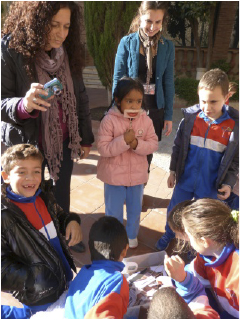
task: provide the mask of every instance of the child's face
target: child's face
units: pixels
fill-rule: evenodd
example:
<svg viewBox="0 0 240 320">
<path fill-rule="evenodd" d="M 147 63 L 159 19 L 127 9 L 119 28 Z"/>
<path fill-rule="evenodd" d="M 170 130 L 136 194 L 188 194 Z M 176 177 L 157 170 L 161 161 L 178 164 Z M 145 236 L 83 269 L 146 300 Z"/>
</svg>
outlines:
<svg viewBox="0 0 240 320">
<path fill-rule="evenodd" d="M 215 89 L 211 90 L 210 90 L 203 88 L 199 90 L 199 97 L 200 107 L 202 110 L 210 120 L 215 120 L 219 118 L 222 114 L 222 108 L 225 103 L 226 99 L 227 101 L 228 96 L 223 96 L 222 90 L 220 86 L 215 87 Z"/>
<path fill-rule="evenodd" d="M 132 118 L 136 117 L 137 113 L 134 113 L 134 109 L 135 110 L 140 110 L 142 105 L 143 95 L 140 91 L 133 89 L 123 98 L 120 104 L 120 108 L 122 113 L 124 113 L 124 110 L 128 109 L 132 109 L 133 111 L 133 113 L 130 114 L 130 113 L 127 115 L 134 117 Z M 118 103 L 117 100 L 116 102 Z"/>
<path fill-rule="evenodd" d="M 41 180 L 42 165 L 40 160 L 30 158 L 23 160 L 18 160 L 13 168 L 8 175 L 4 170 L 2 173 L 3 180 L 10 185 L 14 193 L 26 197 L 30 197 L 34 195 L 39 187 Z"/>
</svg>

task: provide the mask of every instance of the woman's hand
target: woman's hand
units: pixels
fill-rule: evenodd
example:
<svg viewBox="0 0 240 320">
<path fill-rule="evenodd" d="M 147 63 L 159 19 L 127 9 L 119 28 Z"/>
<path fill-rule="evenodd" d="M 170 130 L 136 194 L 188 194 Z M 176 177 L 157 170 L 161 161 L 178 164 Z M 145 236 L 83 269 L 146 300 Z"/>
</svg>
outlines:
<svg viewBox="0 0 240 320">
<path fill-rule="evenodd" d="M 46 107 L 47 108 L 51 106 L 47 101 L 39 97 L 39 93 L 40 94 L 47 96 L 49 94 L 44 90 L 43 89 L 43 85 L 38 83 L 32 83 L 31 86 L 30 90 L 28 91 L 23 99 L 23 105 L 25 109 L 28 113 L 30 113 L 34 110 L 45 111 L 47 111 Z"/>
<path fill-rule="evenodd" d="M 167 130 L 165 133 L 165 136 L 169 136 L 171 134 L 172 130 L 172 121 L 165 120 L 164 123 L 164 127 L 163 129 L 164 131 Z"/>
<path fill-rule="evenodd" d="M 182 282 L 184 281 L 186 277 L 186 273 L 184 269 L 185 265 L 184 261 L 177 255 L 169 257 L 166 255 L 164 259 L 164 266 L 167 273 L 171 278 L 178 282 Z"/>
<path fill-rule="evenodd" d="M 124 139 L 127 145 L 129 145 L 135 138 L 135 133 L 133 129 L 128 129 L 124 134 Z"/>
<path fill-rule="evenodd" d="M 86 159 L 89 155 L 90 151 L 90 147 L 87 147 L 81 146 L 81 154 L 80 159 Z"/>
<path fill-rule="evenodd" d="M 70 221 L 67 226 L 66 229 L 66 240 L 70 240 L 68 239 L 71 238 L 70 243 L 69 241 L 68 246 L 73 246 L 78 243 L 82 240 L 82 232 L 81 227 L 78 222 L 74 221 Z"/>
</svg>

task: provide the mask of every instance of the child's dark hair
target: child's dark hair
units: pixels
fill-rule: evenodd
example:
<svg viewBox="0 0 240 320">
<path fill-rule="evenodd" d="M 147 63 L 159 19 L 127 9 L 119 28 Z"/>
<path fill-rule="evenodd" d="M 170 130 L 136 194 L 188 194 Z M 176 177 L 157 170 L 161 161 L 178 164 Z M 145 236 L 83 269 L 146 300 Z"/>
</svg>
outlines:
<svg viewBox="0 0 240 320">
<path fill-rule="evenodd" d="M 238 215 L 233 217 L 232 211 L 226 204 L 219 200 L 204 198 L 206 199 L 199 199 L 195 201 L 184 209 L 182 213 L 182 221 L 185 228 L 187 228 L 188 232 L 192 234 L 194 238 L 199 239 L 202 237 L 209 238 L 214 241 L 220 244 L 225 245 L 233 243 L 238 249 L 239 245 L 239 234 Z"/>
<path fill-rule="evenodd" d="M 171 287 L 161 287 L 153 296 L 153 298 L 150 304 L 148 315 L 148 319 L 195 319 L 194 315 L 192 311 L 188 305 L 181 296 L 177 293 L 175 288 Z"/>
<path fill-rule="evenodd" d="M 1 164 L 3 171 L 4 171 L 8 174 L 9 174 L 16 164 L 17 160 L 25 160 L 29 158 L 34 158 L 32 159 L 39 160 L 42 164 L 43 160 L 43 156 L 39 149 L 34 146 L 30 144 L 18 144 L 8 148 L 4 153 L 1 158 Z"/>
<path fill-rule="evenodd" d="M 128 77 L 123 77 L 118 81 L 114 91 L 113 96 L 112 105 L 115 101 L 116 98 L 119 104 L 130 91 L 134 90 L 136 90 L 143 94 L 144 96 L 144 89 L 142 84 L 139 79 L 135 79 Z"/>
<path fill-rule="evenodd" d="M 109 260 L 118 261 L 122 252 L 128 244 L 128 239 L 127 234 L 125 228 L 121 222 L 115 218 L 110 216 L 104 216 L 97 221 L 93 224 L 90 230 L 89 237 L 89 247 L 91 256 L 91 260 Z"/>
</svg>

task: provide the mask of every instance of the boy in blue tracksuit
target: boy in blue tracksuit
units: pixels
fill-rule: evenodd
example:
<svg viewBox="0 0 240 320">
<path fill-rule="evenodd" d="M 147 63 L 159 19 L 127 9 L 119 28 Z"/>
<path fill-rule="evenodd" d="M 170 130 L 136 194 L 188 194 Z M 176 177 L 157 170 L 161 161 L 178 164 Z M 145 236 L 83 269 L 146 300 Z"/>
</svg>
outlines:
<svg viewBox="0 0 240 320">
<path fill-rule="evenodd" d="M 200 104 L 183 110 L 184 116 L 179 126 L 174 143 L 170 166 L 170 174 L 168 180 L 168 187 L 173 188 L 176 181 L 176 185 L 168 209 L 168 213 L 180 202 L 194 198 L 197 199 L 206 197 L 215 199 L 226 200 L 230 195 L 232 189 L 236 182 L 239 164 L 238 151 L 239 123 L 239 112 L 224 104 L 229 95 L 229 82 L 226 73 L 219 69 L 214 69 L 205 73 L 199 83 L 198 90 Z M 175 235 L 166 223 L 166 231 L 156 244 L 157 250 L 165 250 L 171 240 Z"/>
<path fill-rule="evenodd" d="M 121 273 L 124 267 L 122 261 L 126 254 L 128 247 L 128 238 L 125 228 L 116 218 L 108 216 L 104 216 L 94 223 L 89 234 L 89 247 L 91 255 L 92 264 L 84 266 L 70 285 L 65 306 L 65 318 L 72 319 L 81 319 L 114 318 L 121 319 L 126 312 L 129 300 L 129 287 L 126 279 Z"/>
</svg>

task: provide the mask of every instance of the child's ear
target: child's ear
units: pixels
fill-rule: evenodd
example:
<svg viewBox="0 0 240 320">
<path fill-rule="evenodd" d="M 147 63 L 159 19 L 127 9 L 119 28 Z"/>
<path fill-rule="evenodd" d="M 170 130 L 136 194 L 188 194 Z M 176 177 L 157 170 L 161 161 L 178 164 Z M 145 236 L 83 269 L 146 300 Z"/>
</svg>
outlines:
<svg viewBox="0 0 240 320">
<path fill-rule="evenodd" d="M 200 239 L 204 247 L 204 248 L 208 248 L 212 243 L 211 239 L 203 237 L 200 238 L 202 239 Z"/>
<path fill-rule="evenodd" d="M 124 257 L 125 259 L 127 252 L 127 251 L 129 247 L 128 243 L 126 247 L 126 248 L 121 251 L 123 252 L 121 252 L 119 261 L 122 261 Z"/>
<path fill-rule="evenodd" d="M 5 171 L 1 171 L 1 175 L 5 183 L 10 183 L 9 176 Z"/>
<path fill-rule="evenodd" d="M 114 101 L 115 99 L 115 104 L 119 106 L 120 104 L 117 98 L 115 96 Z"/>
<path fill-rule="evenodd" d="M 229 92 L 225 97 L 225 101 L 226 103 L 231 96 L 232 96 L 231 92 Z"/>
</svg>

